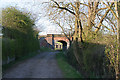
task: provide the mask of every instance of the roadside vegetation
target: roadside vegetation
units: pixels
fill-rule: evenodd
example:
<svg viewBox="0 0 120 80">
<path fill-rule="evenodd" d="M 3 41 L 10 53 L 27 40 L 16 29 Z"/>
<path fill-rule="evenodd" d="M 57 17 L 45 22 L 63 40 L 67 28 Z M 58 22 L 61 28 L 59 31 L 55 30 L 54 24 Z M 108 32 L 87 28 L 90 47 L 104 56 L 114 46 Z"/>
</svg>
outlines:
<svg viewBox="0 0 120 80">
<path fill-rule="evenodd" d="M 43 6 L 44 9 L 47 14 L 44 15 L 48 15 L 50 22 L 52 22 L 61 28 L 62 32 L 70 42 L 70 46 L 68 50 L 67 50 L 64 55 L 62 52 L 57 54 L 56 56 L 58 63 L 60 67 L 63 71 L 65 77 L 68 78 L 72 78 L 70 77 L 77 78 L 75 77 L 80 78 L 82 77 L 87 78 L 114 78 L 118 80 L 120 79 L 120 1 L 115 1 L 115 0 L 111 2 L 106 0 L 101 2 L 97 1 L 93 1 L 87 0 L 87 2 L 86 2 L 79 0 L 72 1 L 70 0 L 62 2 L 60 2 L 56 0 L 50 0 L 50 2 L 48 3 L 44 3 L 48 5 Z M 10 61 L 15 60 L 15 61 L 21 59 L 23 56 L 30 55 L 30 53 L 37 51 L 41 49 L 41 51 L 45 51 L 45 48 L 41 48 L 40 49 L 38 38 L 38 33 L 33 27 L 35 23 L 34 17 L 33 19 L 31 15 L 25 12 L 22 12 L 17 9 L 13 7 L 11 7 L 2 10 L 2 26 L 3 34 L 2 49 L 3 53 L 2 58 L 3 56 L 3 64 L 9 63 Z M 77 70 L 78 72 L 75 71 Z"/>
<path fill-rule="evenodd" d="M 86 0 L 88 1 L 83 1 L 79 0 L 73 1 L 67 0 L 69 1 L 60 2 L 56 0 L 51 0 L 49 4 L 48 2 L 48 7 L 46 7 L 46 13 L 51 21 L 59 27 L 61 28 L 62 32 L 70 42 L 70 46 L 68 50 L 66 52 L 67 61 L 75 68 L 79 71 L 82 76 L 86 78 L 116 78 L 116 80 L 119 80 L 120 78 L 120 2 L 115 1 L 111 2 L 106 0 L 101 2 L 97 0 L 96 1 Z M 74 38 L 72 39 L 71 40 L 71 35 Z"/>
<path fill-rule="evenodd" d="M 85 42 L 81 44 L 82 43 L 77 43 L 77 42 L 72 44 L 72 45 L 66 53 L 67 59 L 68 62 L 81 73 L 81 75 L 85 77 L 86 78 L 115 78 L 115 64 L 113 64 L 115 61 L 115 57 L 117 56 L 115 56 L 117 49 L 116 40 L 116 36 L 114 35 L 105 34 L 105 35 L 98 33 L 98 34 L 95 38 L 95 35 L 93 40 L 93 36 L 88 36 L 88 38 L 89 40 L 86 39 Z M 74 44 L 78 44 L 75 46 L 77 47 L 76 51 L 73 50 Z M 76 56 L 75 58 L 74 52 L 78 54 L 78 58 L 76 61 Z"/>
<path fill-rule="evenodd" d="M 16 8 L 12 7 L 9 7 L 2 10 L 2 29 L 3 27 L 2 32 L 3 36 L 2 37 L 2 58 L 3 70 L 5 69 L 14 63 L 18 62 L 18 61 L 26 59 L 31 57 L 39 53 L 38 52 L 38 51 L 40 47 L 39 48 L 39 43 L 37 35 L 38 35 L 38 33 L 35 29 L 34 31 L 34 22 L 35 22 L 34 18 L 32 18 L 31 14 L 28 13 L 24 11 L 24 12 L 21 11 Z"/>
<path fill-rule="evenodd" d="M 59 66 L 63 73 L 65 79 L 66 78 L 82 78 L 81 74 L 80 73 L 76 71 L 77 70 L 73 68 L 67 61 L 66 57 L 61 50 L 60 53 L 57 53 L 56 56 L 57 61 Z"/>
</svg>

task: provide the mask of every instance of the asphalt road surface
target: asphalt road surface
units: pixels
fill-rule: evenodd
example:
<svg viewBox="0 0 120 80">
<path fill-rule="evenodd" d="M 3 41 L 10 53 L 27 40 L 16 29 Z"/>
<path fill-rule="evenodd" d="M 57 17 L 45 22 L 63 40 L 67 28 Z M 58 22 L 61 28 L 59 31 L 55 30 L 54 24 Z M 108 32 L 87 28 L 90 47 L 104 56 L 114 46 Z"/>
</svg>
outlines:
<svg viewBox="0 0 120 80">
<path fill-rule="evenodd" d="M 55 58 L 55 54 L 58 52 L 43 52 L 45 53 L 41 53 L 36 56 L 32 58 L 21 62 L 15 65 L 11 68 L 7 70 L 3 76 L 3 78 L 63 78 L 62 72 L 59 68 L 57 62 Z"/>
</svg>

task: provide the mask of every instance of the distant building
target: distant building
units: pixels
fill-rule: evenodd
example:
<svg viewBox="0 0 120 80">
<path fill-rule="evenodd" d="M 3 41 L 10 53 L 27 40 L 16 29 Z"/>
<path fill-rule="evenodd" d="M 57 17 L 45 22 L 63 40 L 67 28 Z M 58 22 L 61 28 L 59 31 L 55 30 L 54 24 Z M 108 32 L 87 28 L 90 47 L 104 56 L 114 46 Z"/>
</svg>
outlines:
<svg viewBox="0 0 120 80">
<path fill-rule="evenodd" d="M 55 45 L 55 50 L 62 50 L 63 48 L 63 44 L 60 42 L 56 42 Z"/>
</svg>

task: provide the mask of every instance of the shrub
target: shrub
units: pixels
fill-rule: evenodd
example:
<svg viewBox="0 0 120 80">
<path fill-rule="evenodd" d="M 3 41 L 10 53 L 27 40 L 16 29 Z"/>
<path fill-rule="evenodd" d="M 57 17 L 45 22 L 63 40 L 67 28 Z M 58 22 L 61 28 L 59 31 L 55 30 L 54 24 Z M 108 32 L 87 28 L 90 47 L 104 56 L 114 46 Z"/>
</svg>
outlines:
<svg viewBox="0 0 120 80">
<path fill-rule="evenodd" d="M 39 49 L 39 42 L 37 38 L 37 34 L 35 30 L 33 29 L 34 23 L 35 22 L 29 14 L 25 12 L 21 12 L 21 11 L 13 7 L 8 7 L 10 8 L 6 8 L 2 10 L 2 24 L 3 30 L 2 28 L 3 38 L 3 60 L 7 60 L 8 55 L 9 57 L 13 57 L 14 55 L 15 59 L 18 59 L 26 55 L 29 55 L 29 53 L 33 52 Z"/>
</svg>

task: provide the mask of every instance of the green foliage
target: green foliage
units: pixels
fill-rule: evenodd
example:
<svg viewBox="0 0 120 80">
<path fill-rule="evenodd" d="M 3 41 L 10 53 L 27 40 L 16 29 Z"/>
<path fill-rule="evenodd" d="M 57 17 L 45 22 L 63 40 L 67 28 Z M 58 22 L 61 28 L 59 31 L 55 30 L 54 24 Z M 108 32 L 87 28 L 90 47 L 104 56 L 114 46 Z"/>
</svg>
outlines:
<svg viewBox="0 0 120 80">
<path fill-rule="evenodd" d="M 108 44 L 105 48 L 105 53 L 107 66 L 109 67 L 108 70 L 109 74 L 113 76 L 115 76 L 116 67 L 117 63 L 116 65 L 117 60 L 116 62 L 117 55 L 116 57 L 117 53 L 117 44 L 115 43 L 113 44 Z"/>
<path fill-rule="evenodd" d="M 96 77 L 102 77 L 102 76 L 104 73 L 103 68 L 104 70 L 103 65 L 104 55 L 105 45 L 103 45 L 91 43 L 86 43 L 82 44 L 85 45 L 85 47 L 84 45 L 83 51 L 84 55 L 83 56 L 84 69 L 86 72 L 88 76 L 89 74 L 89 77 L 93 77 L 94 75 L 94 79 Z M 86 44 L 88 45 L 86 46 Z"/>
<path fill-rule="evenodd" d="M 75 69 L 67 63 L 67 61 L 65 55 L 64 56 L 63 52 L 58 53 L 56 55 L 57 61 L 59 66 L 63 72 L 64 78 L 82 78 L 82 77 L 79 72 L 75 71 L 77 70 Z"/>
<path fill-rule="evenodd" d="M 34 22 L 34 20 L 32 20 L 28 13 L 22 12 L 17 9 L 13 7 L 11 7 L 9 8 L 3 9 L 2 12 L 2 24 L 3 30 L 2 28 L 3 38 L 3 49 L 2 47 L 3 51 L 3 60 L 7 60 L 8 56 L 10 59 L 11 57 L 17 59 L 18 59 L 26 55 L 29 55 L 29 53 L 33 52 L 39 49 L 39 41 L 38 41 L 36 32 L 33 28 Z"/>
<path fill-rule="evenodd" d="M 78 57 L 82 59 L 79 59 L 79 63 L 77 62 L 73 51 L 73 46 L 71 47 L 67 53 L 67 59 L 68 59 L 70 64 L 74 66 L 75 68 L 79 70 L 81 74 L 85 77 L 94 78 L 99 77 L 103 75 L 103 62 L 104 56 L 103 58 L 104 48 L 106 46 L 102 45 L 93 43 L 89 43 L 85 42 L 83 44 L 79 44 L 82 45 L 82 49 L 81 49 L 75 52 L 80 56 Z M 82 54 L 81 52 L 80 50 L 82 50 Z M 78 47 L 80 46 L 75 46 Z"/>
<path fill-rule="evenodd" d="M 34 21 L 30 19 L 30 16 L 28 16 L 28 13 L 24 13 L 20 11 L 13 7 L 8 7 L 10 8 L 6 8 L 2 10 L 2 24 L 3 26 L 18 30 L 21 32 L 27 33 L 26 32 L 31 29 L 33 28 L 31 27 L 34 23 Z"/>
<path fill-rule="evenodd" d="M 16 54 L 15 49 L 15 45 L 14 40 L 9 40 L 11 39 L 4 38 L 2 41 L 2 46 L 3 44 L 2 49 L 2 58 L 4 61 L 8 61 L 7 60 L 8 55 L 10 58 L 15 57 L 15 52 Z"/>
<path fill-rule="evenodd" d="M 67 52 L 66 50 L 66 56 L 67 60 L 72 66 L 77 67 L 78 65 L 78 63 L 76 59 L 73 51 L 74 51 L 73 47 L 74 47 L 72 44 L 71 46 L 68 50 Z"/>
<path fill-rule="evenodd" d="M 85 34 L 84 36 L 83 34 L 84 42 L 84 43 L 80 44 L 82 43 L 77 43 L 79 45 L 74 45 L 75 43 L 73 43 L 71 47 L 68 49 L 67 54 L 67 59 L 68 59 L 70 64 L 79 70 L 80 73 L 85 77 L 93 78 L 97 78 L 101 77 L 99 78 L 105 77 L 114 78 L 115 76 L 115 66 L 112 65 L 115 64 L 116 61 L 115 60 L 117 50 L 116 41 L 117 43 L 116 39 L 116 35 L 112 34 L 114 35 L 108 34 L 102 34 L 102 32 L 98 32 L 96 35 L 93 31 L 87 31 L 86 29 Z M 77 60 L 76 61 L 75 53 L 79 56 L 80 60 L 79 58 L 79 64 Z M 76 51 L 75 49 L 76 47 Z"/>
</svg>

